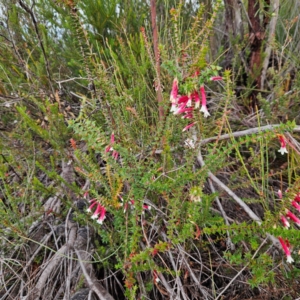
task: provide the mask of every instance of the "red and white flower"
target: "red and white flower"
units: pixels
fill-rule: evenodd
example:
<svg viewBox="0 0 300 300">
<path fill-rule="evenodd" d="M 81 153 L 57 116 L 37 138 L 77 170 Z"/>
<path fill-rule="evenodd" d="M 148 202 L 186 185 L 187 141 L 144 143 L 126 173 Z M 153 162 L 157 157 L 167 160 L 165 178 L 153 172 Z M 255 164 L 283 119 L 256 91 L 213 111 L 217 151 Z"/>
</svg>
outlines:
<svg viewBox="0 0 300 300">
<path fill-rule="evenodd" d="M 282 223 L 285 228 L 289 228 L 290 226 L 290 224 L 285 216 L 282 215 L 280 219 Z"/>
<path fill-rule="evenodd" d="M 96 199 L 91 199 L 89 202 L 92 204 L 88 207 L 87 212 L 90 213 L 92 211 L 93 207 L 97 205 L 97 203 Z"/>
<path fill-rule="evenodd" d="M 153 278 L 156 283 L 159 283 L 160 281 L 159 276 L 158 278 L 158 274 L 156 270 L 153 270 Z"/>
<path fill-rule="evenodd" d="M 277 151 L 279 152 L 283 155 L 285 154 L 283 153 L 288 153 L 288 152 L 286 148 L 286 143 L 285 139 L 283 135 L 277 135 L 279 139 L 281 146 L 281 148 Z"/>
<path fill-rule="evenodd" d="M 106 211 L 105 207 L 100 204 L 96 199 L 89 200 L 91 204 L 87 210 L 87 212 L 91 213 L 95 206 L 96 208 L 93 213 L 91 217 L 93 219 L 98 219 L 97 222 L 97 223 L 102 224 L 104 220 L 106 217 Z"/>
<path fill-rule="evenodd" d="M 291 258 L 291 254 L 288 241 L 286 240 L 285 242 L 283 238 L 279 237 L 278 238 L 285 253 L 287 257 L 287 261 L 288 263 L 292 263 L 294 261 L 292 257 Z"/>
<path fill-rule="evenodd" d="M 106 217 L 106 210 L 104 206 L 101 206 L 101 210 L 97 221 L 98 224 L 102 224 Z"/>
<path fill-rule="evenodd" d="M 114 132 L 113 134 L 112 132 L 111 137 L 110 143 L 105 149 L 105 151 L 106 153 L 114 150 L 112 146 L 114 144 L 115 140 Z"/>
<path fill-rule="evenodd" d="M 204 113 L 204 117 L 206 118 L 211 115 L 210 114 L 208 111 L 207 107 L 206 94 L 204 86 L 201 86 L 200 89 L 202 104 L 201 102 L 201 107 L 200 112 L 203 112 Z"/>
<path fill-rule="evenodd" d="M 115 137 L 113 132 L 111 135 L 111 137 L 110 144 L 105 148 L 105 152 L 108 153 L 108 152 L 112 152 L 112 156 L 116 161 L 119 155 L 119 153 L 115 150 L 114 150 L 112 146 L 115 142 Z"/>
<path fill-rule="evenodd" d="M 200 106 L 200 99 L 199 95 L 197 91 L 194 91 L 191 95 L 195 102 L 195 109 L 198 109 Z"/>
<path fill-rule="evenodd" d="M 170 96 L 170 101 L 173 105 L 173 103 L 175 104 L 177 103 L 178 91 L 178 80 L 176 77 L 173 81 L 172 88 Z"/>
<path fill-rule="evenodd" d="M 196 124 L 196 122 L 194 122 L 190 124 L 183 128 L 185 129 L 181 130 L 184 132 L 188 130 Z"/>
<path fill-rule="evenodd" d="M 291 211 L 287 210 L 286 215 L 286 217 L 292 220 L 296 225 L 300 227 L 300 219 L 294 215 Z"/>
<path fill-rule="evenodd" d="M 294 208 L 300 212 L 300 205 L 294 200 L 293 199 L 292 203 L 291 203 Z"/>
<path fill-rule="evenodd" d="M 299 203 L 300 201 L 300 193 L 299 193 L 295 196 L 294 201 L 295 201 Z"/>
</svg>

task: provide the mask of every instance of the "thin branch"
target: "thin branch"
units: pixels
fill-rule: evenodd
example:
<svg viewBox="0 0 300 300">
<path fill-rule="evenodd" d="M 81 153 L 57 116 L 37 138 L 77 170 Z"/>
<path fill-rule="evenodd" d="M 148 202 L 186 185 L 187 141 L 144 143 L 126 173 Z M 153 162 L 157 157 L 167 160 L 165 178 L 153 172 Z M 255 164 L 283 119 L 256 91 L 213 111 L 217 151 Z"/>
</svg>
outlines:
<svg viewBox="0 0 300 300">
<path fill-rule="evenodd" d="M 107 291 L 104 296 L 103 294 L 98 287 L 100 285 L 98 284 L 97 284 L 96 280 L 91 278 L 86 269 L 84 264 L 79 250 L 75 249 L 75 252 L 78 257 L 78 260 L 83 273 L 89 287 L 99 298 L 101 300 L 114 300 L 114 299 Z"/>
<path fill-rule="evenodd" d="M 253 260 L 259 251 L 266 242 L 266 238 L 261 244 L 253 255 L 250 261 L 236 274 L 228 284 L 222 291 L 215 299 L 216 300 L 220 299 L 220 298 L 224 293 L 236 279 L 236 278 L 240 276 L 245 269 L 247 268 L 251 261 L 252 260 Z"/>
<path fill-rule="evenodd" d="M 208 171 L 208 175 L 210 179 L 214 182 L 220 187 L 230 196 L 241 206 L 251 219 L 255 221 L 259 224 L 261 224 L 261 220 L 251 209 L 244 201 L 240 198 L 230 189 L 214 175 L 213 176 L 212 172 Z M 201 153 L 199 150 L 197 157 L 197 159 L 200 165 L 204 166 L 205 164 Z"/>
<path fill-rule="evenodd" d="M 51 273 L 59 264 L 65 255 L 67 249 L 73 245 L 75 241 L 77 229 L 77 226 L 72 226 L 71 230 L 70 231 L 68 242 L 59 249 L 49 263 L 48 263 L 40 277 L 33 291 L 35 297 L 39 297 L 43 288 L 44 288 L 45 284 L 49 277 Z"/>
<path fill-rule="evenodd" d="M 264 90 L 264 84 L 268 67 L 272 48 L 272 44 L 275 37 L 275 33 L 276 25 L 278 20 L 279 6 L 279 0 L 273 0 L 272 2 L 273 8 L 272 13 L 272 17 L 270 22 L 270 26 L 268 40 L 266 49 L 264 55 L 265 53 L 265 58 L 264 58 L 261 76 L 261 84 L 260 88 Z"/>
<path fill-rule="evenodd" d="M 236 132 L 219 136 L 211 137 L 200 141 L 200 144 L 201 146 L 206 144 L 212 142 L 212 141 L 229 139 L 233 137 L 240 137 L 253 134 L 257 134 L 257 133 L 265 131 L 272 130 L 276 128 L 280 127 L 280 124 L 271 124 L 273 125 L 268 125 L 260 127 L 251 128 L 246 130 Z M 300 127 L 298 124 L 293 130 L 293 132 L 300 132 Z"/>
</svg>

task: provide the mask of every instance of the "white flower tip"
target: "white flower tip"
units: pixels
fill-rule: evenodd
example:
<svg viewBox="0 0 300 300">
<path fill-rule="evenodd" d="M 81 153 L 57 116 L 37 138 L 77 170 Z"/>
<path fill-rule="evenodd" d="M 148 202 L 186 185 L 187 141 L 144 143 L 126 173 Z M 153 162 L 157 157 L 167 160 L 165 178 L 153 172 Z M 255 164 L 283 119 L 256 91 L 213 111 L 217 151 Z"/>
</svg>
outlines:
<svg viewBox="0 0 300 300">
<path fill-rule="evenodd" d="M 159 283 L 160 281 L 160 280 L 157 276 L 155 279 L 156 283 Z"/>
<path fill-rule="evenodd" d="M 89 208 L 87 209 L 86 210 L 87 213 L 91 213 L 91 209 Z"/>
<path fill-rule="evenodd" d="M 291 263 L 295 261 L 293 259 L 289 254 L 287 257 L 287 263 Z"/>
<path fill-rule="evenodd" d="M 177 110 L 177 106 L 176 105 L 172 105 L 170 111 L 171 113 L 172 111 L 175 115 L 175 113 Z"/>
<path fill-rule="evenodd" d="M 206 106 L 202 106 L 200 110 L 200 112 L 203 112 L 204 113 L 204 117 L 206 118 L 211 115 L 210 114 L 208 111 Z"/>
<path fill-rule="evenodd" d="M 279 152 L 283 155 L 286 153 L 288 153 L 287 149 L 285 148 L 287 147 L 282 147 L 277 151 Z"/>
<path fill-rule="evenodd" d="M 99 216 L 97 215 L 92 215 L 91 218 L 92 219 L 94 220 L 95 219 Z"/>
</svg>

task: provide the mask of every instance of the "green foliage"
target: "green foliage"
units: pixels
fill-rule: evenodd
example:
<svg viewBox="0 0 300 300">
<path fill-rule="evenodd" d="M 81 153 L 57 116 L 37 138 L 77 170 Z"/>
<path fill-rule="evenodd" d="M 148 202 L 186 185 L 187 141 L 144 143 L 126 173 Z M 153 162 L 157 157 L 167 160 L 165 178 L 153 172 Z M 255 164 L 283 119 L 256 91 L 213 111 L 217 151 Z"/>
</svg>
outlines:
<svg viewBox="0 0 300 300">
<path fill-rule="evenodd" d="M 289 33 L 296 37 L 297 18 L 278 26 L 273 51 L 279 53 L 278 62 L 268 69 L 268 90 L 258 92 L 259 106 L 256 111 L 249 113 L 249 97 L 253 90 L 254 74 L 246 76 L 242 69 L 247 62 L 242 56 L 252 51 L 238 38 L 232 41 L 232 49 L 243 51 L 233 53 L 232 70 L 223 70 L 218 64 L 221 59 L 213 57 L 214 27 L 223 14 L 222 1 L 214 1 L 210 5 L 198 7 L 183 1 L 157 1 L 157 24 L 159 31 L 160 71 L 154 58 L 148 4 L 144 1 L 84 1 L 39 1 L 31 7 L 37 20 L 21 6 L 14 2 L 7 4 L 3 19 L 6 23 L 0 30 L 0 40 L 4 55 L 0 55 L 1 140 L 0 145 L 0 233 L 4 237 L 3 253 L 12 257 L 18 264 L 42 269 L 44 262 L 40 250 L 51 256 L 68 237 L 63 235 L 56 239 L 55 232 L 61 224 L 77 223 L 80 228 L 93 228 L 93 245 L 92 258 L 99 275 L 120 273 L 125 277 L 123 294 L 129 299 L 144 297 L 157 298 L 157 293 L 175 282 L 178 290 L 182 280 L 197 296 L 199 282 L 216 294 L 213 282 L 218 272 L 229 272 L 232 277 L 243 268 L 249 275 L 247 283 L 252 288 L 282 285 L 278 279 L 280 259 L 272 257 L 265 239 L 267 235 L 288 239 L 295 251 L 299 249 L 299 231 L 294 228 L 286 231 L 280 224 L 280 216 L 291 208 L 290 202 L 299 192 L 299 148 L 296 139 L 298 111 L 289 107 L 298 107 L 297 97 L 300 86 L 297 58 L 292 53 L 298 43 L 289 43 Z M 194 109 L 190 120 L 169 112 L 169 97 L 174 77 L 179 80 L 179 95 L 189 95 L 205 86 L 210 117 L 205 119 L 199 109 Z M 89 204 L 86 198 L 93 199 L 107 209 L 105 221 L 100 225 L 90 219 L 91 214 L 85 211 Z M 232 192 L 263 220 L 260 224 L 253 221 L 233 200 Z M 49 236 L 49 243 L 37 238 L 33 229 L 37 221 Z M 280 136 L 285 136 L 289 155 L 278 154 Z M 163 118 L 159 118 L 157 82 L 161 82 Z M 286 272 L 286 284 L 299 274 L 295 267 Z M 225 192 L 209 175 L 215 174 L 232 193 Z M 60 208 L 47 208 L 47 200 L 57 197 Z M 8 272 L 14 269 L 11 281 L 19 282 L 15 276 L 19 270 L 9 265 Z M 278 200 L 277 192 L 289 187 L 289 192 Z M 280 14 L 286 16 L 289 9 L 284 1 Z M 76 206 L 80 199 L 86 205 L 83 211 Z M 222 82 L 211 81 L 212 76 L 223 76 Z M 281 125 L 265 130 L 267 124 L 277 124 L 282 121 Z M 76 288 L 84 286 L 84 278 L 80 277 Z M 181 130 L 193 121 L 194 125 L 189 131 Z M 32 243 L 40 246 L 27 254 Z M 166 281 L 156 282 L 156 274 L 162 276 Z M 221 256 L 225 265 L 215 267 Z M 65 175 L 66 165 L 71 167 L 70 175 Z M 70 250 L 65 258 L 73 263 Z M 227 287 L 227 281 L 220 281 L 221 288 Z M 192 140 L 195 145 L 190 147 L 186 139 Z M 62 263 L 58 272 L 65 274 Z M 229 249 L 229 240 L 236 246 Z M 57 286 L 49 282 L 44 286 Z M 0 290 L 11 288 L 0 286 Z M 88 189 L 88 196 L 82 196 Z"/>
</svg>

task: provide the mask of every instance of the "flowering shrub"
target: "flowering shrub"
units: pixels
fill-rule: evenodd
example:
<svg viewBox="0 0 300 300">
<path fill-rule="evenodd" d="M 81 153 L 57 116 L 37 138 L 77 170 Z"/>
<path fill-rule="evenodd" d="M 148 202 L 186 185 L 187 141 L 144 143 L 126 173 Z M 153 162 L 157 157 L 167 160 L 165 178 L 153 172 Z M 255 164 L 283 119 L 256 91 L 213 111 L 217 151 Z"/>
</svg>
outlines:
<svg viewBox="0 0 300 300">
<path fill-rule="evenodd" d="M 204 117 L 207 118 L 210 114 L 207 107 L 207 100 L 205 88 L 204 83 L 208 78 L 212 81 L 219 81 L 224 79 L 220 76 L 211 76 L 217 72 L 220 68 L 216 66 L 212 66 L 204 70 L 202 76 L 202 73 L 198 71 L 192 76 L 189 78 L 185 78 L 186 83 L 183 83 L 181 88 L 177 76 L 173 81 L 170 97 L 171 107 L 170 111 L 175 115 L 182 115 L 181 118 L 186 119 L 194 119 L 194 114 L 196 110 L 200 107 L 200 100 L 199 91 L 201 96 L 201 105 L 200 112 L 203 112 Z M 197 123 L 193 122 L 184 127 L 182 131 L 187 131 Z M 187 92 L 187 95 L 181 95 L 179 90 Z M 200 87 L 197 86 L 200 85 Z"/>
<path fill-rule="evenodd" d="M 0 197 L 1 265 L 0 298 L 7 299 L 75 299 L 76 295 L 102 299 L 232 299 L 266 299 L 271 295 L 275 299 L 298 298 L 297 278 L 299 258 L 297 254 L 300 244 L 299 144 L 297 135 L 300 130 L 298 108 L 300 83 L 296 56 L 290 53 L 297 53 L 298 10 L 293 19 L 282 12 L 285 7 L 293 7 L 292 1 L 284 1 L 274 8 L 265 1 L 243 1 L 248 8 L 249 19 L 233 2 L 217 0 L 205 6 L 203 1 L 179 1 L 178 6 L 169 10 L 172 1 L 161 1 L 157 7 L 145 1 L 29 1 L 19 0 L 0 3 L 0 40 L 4 55 L 0 56 L 0 135 Z M 288 187 L 290 191 L 276 198 L 276 190 Z M 240 33 L 234 21 L 241 18 Z M 254 25 L 242 28 L 250 20 Z M 288 265 L 282 258 L 286 254 Z"/>
</svg>

